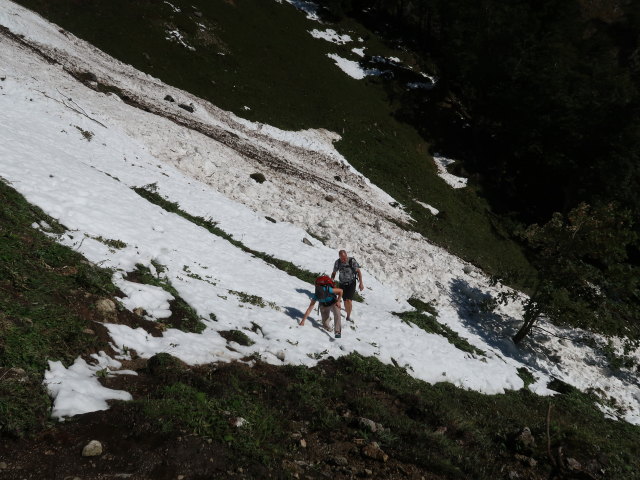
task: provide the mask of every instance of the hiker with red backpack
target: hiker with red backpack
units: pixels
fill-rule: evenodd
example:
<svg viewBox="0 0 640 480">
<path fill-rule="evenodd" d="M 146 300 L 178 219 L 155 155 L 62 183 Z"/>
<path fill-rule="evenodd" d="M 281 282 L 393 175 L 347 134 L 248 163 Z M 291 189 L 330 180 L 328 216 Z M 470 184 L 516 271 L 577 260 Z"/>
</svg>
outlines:
<svg viewBox="0 0 640 480">
<path fill-rule="evenodd" d="M 340 287 L 343 291 L 346 315 L 346 320 L 351 322 L 352 301 L 354 297 L 356 285 L 356 281 L 359 281 L 359 289 L 361 292 L 364 288 L 360 266 L 354 258 L 348 256 L 346 250 L 339 250 L 339 258 L 335 261 L 331 278 L 333 280 L 337 272 L 339 272 L 339 283 Z"/>
<path fill-rule="evenodd" d="M 341 303 L 343 292 L 341 288 L 336 288 L 332 279 L 326 275 L 322 275 L 315 280 L 315 293 L 311 298 L 310 303 L 299 325 L 303 326 L 307 318 L 315 306 L 316 302 L 318 302 L 324 330 L 330 331 L 330 316 L 333 312 L 334 322 L 335 338 L 341 338 Z"/>
</svg>

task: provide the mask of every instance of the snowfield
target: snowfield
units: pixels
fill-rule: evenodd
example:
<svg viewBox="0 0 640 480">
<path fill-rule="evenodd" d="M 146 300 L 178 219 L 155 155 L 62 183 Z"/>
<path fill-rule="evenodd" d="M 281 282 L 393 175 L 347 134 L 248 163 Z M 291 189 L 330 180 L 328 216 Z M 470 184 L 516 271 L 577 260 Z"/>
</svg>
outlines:
<svg viewBox="0 0 640 480">
<path fill-rule="evenodd" d="M 522 315 L 517 305 L 488 314 L 479 313 L 475 305 L 505 287 L 491 287 L 486 275 L 418 235 L 397 226 L 412 220 L 390 197 L 352 167 L 332 146 L 340 136 L 323 130 L 288 132 L 267 125 L 249 122 L 119 62 L 31 12 L 7 0 L 0 5 L 0 177 L 69 230 L 56 240 L 82 253 L 90 261 L 115 270 L 114 281 L 127 296 L 120 301 L 127 309 L 145 308 L 149 320 L 167 318 L 170 294 L 161 289 L 125 281 L 125 275 L 139 263 L 155 271 L 154 265 L 163 265 L 168 281 L 202 318 L 207 328 L 200 334 L 168 329 L 161 338 L 124 325 L 107 325 L 114 347 L 122 356 L 115 360 L 100 354 L 67 367 L 52 361 L 44 379 L 55 402 L 53 414 L 57 419 L 107 407 L 106 398 L 128 399 L 128 393 L 103 388 L 95 374 L 106 367 L 115 373 L 131 348 L 144 358 L 166 351 L 190 364 L 237 361 L 253 355 L 268 363 L 314 365 L 319 359 L 356 352 L 405 367 L 412 376 L 431 383 L 443 381 L 492 395 L 524 386 L 516 370 L 526 366 L 537 378 L 531 389 L 542 396 L 555 393 L 545 387 L 553 377 L 616 401 L 619 410 L 602 407 L 607 414 L 640 425 L 640 387 L 636 375 L 610 373 L 603 358 L 580 340 L 586 333 L 543 325 L 553 335 L 539 334 L 518 349 L 510 341 Z M 131 189 L 147 185 L 191 215 L 209 219 L 247 247 L 291 262 L 311 272 L 330 272 L 338 250 L 344 248 L 363 266 L 365 303 L 353 303 L 355 323 L 344 326 L 341 340 L 321 329 L 315 312 L 304 327 L 297 326 L 314 287 L 291 276 L 204 229 L 145 200 Z M 393 313 L 411 309 L 406 300 L 413 296 L 436 305 L 439 320 L 486 354 L 472 355 L 455 348 L 444 338 L 405 324 Z M 229 343 L 217 332 L 240 328 L 256 343 L 247 347 Z M 264 307 L 245 302 L 239 293 L 261 297 Z M 101 86 L 113 86 L 121 95 L 100 93 Z M 258 184 L 249 175 L 262 172 L 267 181 Z M 117 249 L 103 240 L 117 240 L 126 246 Z M 34 225 L 47 233 L 47 224 Z M 465 182 L 455 177 L 456 188 Z"/>
</svg>

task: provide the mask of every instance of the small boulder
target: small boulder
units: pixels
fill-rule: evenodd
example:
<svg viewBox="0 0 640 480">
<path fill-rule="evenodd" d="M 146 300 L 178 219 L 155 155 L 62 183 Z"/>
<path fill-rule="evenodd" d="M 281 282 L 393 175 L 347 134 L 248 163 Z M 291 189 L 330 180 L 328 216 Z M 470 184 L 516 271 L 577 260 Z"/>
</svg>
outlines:
<svg viewBox="0 0 640 480">
<path fill-rule="evenodd" d="M 379 446 L 378 442 L 371 442 L 363 448 L 362 452 L 364 456 L 377 460 L 385 462 L 390 458 Z"/>
<path fill-rule="evenodd" d="M 103 447 L 100 442 L 96 440 L 92 440 L 83 448 L 82 453 L 82 457 L 89 457 L 100 456 L 103 452 Z"/>
<path fill-rule="evenodd" d="M 104 298 L 97 301 L 95 306 L 98 312 L 99 313 L 104 316 L 111 316 L 116 314 L 116 304 L 112 300 L 107 298 Z"/>
<path fill-rule="evenodd" d="M 535 439 L 530 430 L 529 427 L 525 427 L 521 432 L 516 439 L 516 442 L 519 447 L 526 449 L 533 449 L 536 445 Z"/>
<path fill-rule="evenodd" d="M 312 242 L 305 237 L 304 237 L 302 241 L 302 242 L 306 244 L 306 245 L 313 246 Z"/>
<path fill-rule="evenodd" d="M 193 113 L 195 110 L 194 106 L 192 104 L 186 105 L 188 104 L 178 104 L 179 107 L 191 113 Z"/>
<path fill-rule="evenodd" d="M 357 419 L 360 426 L 364 427 L 374 433 L 378 430 L 378 428 L 377 424 L 373 421 L 369 419 L 362 417 L 360 417 Z"/>
<path fill-rule="evenodd" d="M 581 466 L 580 462 L 573 458 L 567 458 L 566 461 L 567 467 L 571 470 L 575 471 L 579 471 L 582 470 L 582 466 Z"/>
<path fill-rule="evenodd" d="M 166 95 L 164 98 L 165 101 L 171 102 L 175 102 L 175 99 L 170 95 Z"/>
</svg>

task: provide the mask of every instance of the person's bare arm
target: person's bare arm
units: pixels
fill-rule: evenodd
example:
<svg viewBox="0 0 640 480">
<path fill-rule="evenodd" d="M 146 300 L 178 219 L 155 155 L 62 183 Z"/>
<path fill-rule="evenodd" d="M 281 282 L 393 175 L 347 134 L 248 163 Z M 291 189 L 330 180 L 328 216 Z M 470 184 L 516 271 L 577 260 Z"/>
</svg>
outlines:
<svg viewBox="0 0 640 480">
<path fill-rule="evenodd" d="M 305 321 L 313 309 L 314 305 L 315 305 L 316 301 L 312 299 L 310 302 L 309 306 L 304 314 L 303 318 L 302 319 L 299 324 L 301 326 L 303 326 L 305 322 Z"/>
<path fill-rule="evenodd" d="M 357 272 L 357 273 L 359 280 L 359 289 L 362 291 L 364 289 L 362 273 L 360 269 L 358 267 Z"/>
</svg>

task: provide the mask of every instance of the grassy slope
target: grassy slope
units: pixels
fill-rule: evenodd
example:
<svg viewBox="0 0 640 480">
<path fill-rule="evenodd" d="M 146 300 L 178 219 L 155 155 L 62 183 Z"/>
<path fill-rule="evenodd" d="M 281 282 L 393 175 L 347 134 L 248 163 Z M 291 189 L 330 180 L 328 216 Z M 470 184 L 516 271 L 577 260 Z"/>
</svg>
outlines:
<svg viewBox="0 0 640 480">
<path fill-rule="evenodd" d="M 565 385 L 555 386 L 564 393 L 552 398 L 538 397 L 525 389 L 503 395 L 487 396 L 445 384 L 430 385 L 410 377 L 404 370 L 354 355 L 337 360 L 328 359 L 313 369 L 292 366 L 276 367 L 259 364 L 254 370 L 242 365 L 217 365 L 189 368 L 164 353 L 138 365 L 138 377 L 118 376 L 102 378 L 110 387 L 131 390 L 136 400 L 114 409 L 114 415 L 126 414 L 134 427 L 120 431 L 122 435 L 159 433 L 165 438 L 194 434 L 205 442 L 210 439 L 240 466 L 263 464 L 271 472 L 280 472 L 284 461 L 302 460 L 312 478 L 329 468 L 327 462 L 341 452 L 338 447 L 359 438 L 378 442 L 391 457 L 389 465 L 365 459 L 356 448 L 348 456 L 351 467 L 374 469 L 381 478 L 389 478 L 391 465 L 433 473 L 443 478 L 501 479 L 503 466 L 538 479 L 546 478 L 551 467 L 546 448 L 546 414 L 549 403 L 554 406 L 549 430 L 553 452 L 562 447 L 566 455 L 608 472 L 604 478 L 633 479 L 640 467 L 640 428 L 605 419 L 592 398 Z M 68 364 L 78 355 L 108 348 L 105 336 L 88 334 L 86 328 L 97 328 L 95 309 L 90 307 L 98 298 L 112 297 L 115 289 L 109 282 L 109 272 L 89 265 L 81 256 L 30 227 L 35 222 L 45 221 L 58 233 L 64 229 L 0 181 L 0 279 L 0 451 L 12 452 L 11 436 L 31 437 L 46 425 L 50 402 L 42 388 L 42 372 L 47 360 L 60 360 Z M 514 438 L 527 425 L 537 441 L 531 448 L 520 445 Z M 48 426 L 55 436 L 76 428 L 73 421 Z M 388 429 L 372 432 L 357 421 L 358 416 L 368 418 Z M 240 431 L 229 424 L 231 418 L 244 417 L 250 425 Z M 315 448 L 302 449 L 291 439 L 302 434 Z M 539 462 L 535 468 L 523 465 L 522 454 Z M 89 417 L 104 423 L 103 416 Z M 75 452 L 69 458 L 80 458 Z"/>
<path fill-rule="evenodd" d="M 349 49 L 362 44 L 355 42 L 340 46 L 311 37 L 308 30 L 327 27 L 306 19 L 290 5 L 265 0 L 172 2 L 183 10 L 176 14 L 167 3 L 87 0 L 78 8 L 76 1 L 18 0 L 22 4 L 40 12 L 50 19 L 116 57 L 173 85 L 185 89 L 243 117 L 288 129 L 325 128 L 340 133 L 344 138 L 336 146 L 355 167 L 406 206 L 417 221 L 414 228 L 441 245 L 492 273 L 501 274 L 509 270 L 530 268 L 518 247 L 495 229 L 488 213 L 488 205 L 470 188 L 454 191 L 438 177 L 427 145 L 412 126 L 395 121 L 393 115 L 397 107 L 390 99 L 391 86 L 381 78 L 352 79 L 335 66 L 326 53 L 337 53 L 346 58 L 358 59 Z M 346 23 L 339 26 L 354 38 L 366 38 L 367 53 L 373 55 L 400 55 L 411 61 L 408 54 L 388 49 L 359 24 Z M 195 52 L 165 39 L 167 26 L 179 28 L 188 42 L 196 48 Z M 414 198 L 433 205 L 444 213 L 438 218 L 413 202 Z M 196 21 L 209 27 L 206 37 L 198 36 Z M 195 17 L 191 5 L 198 7 L 203 17 Z"/>
</svg>

